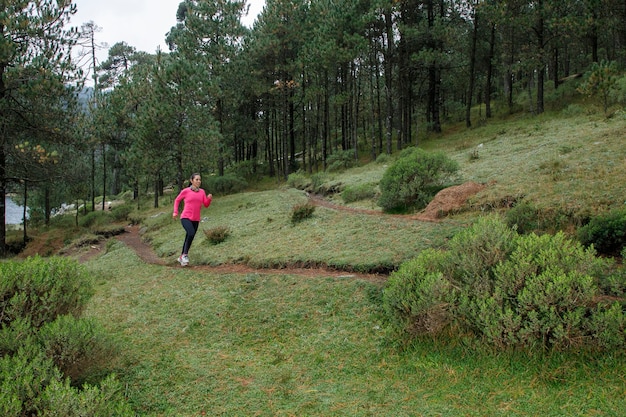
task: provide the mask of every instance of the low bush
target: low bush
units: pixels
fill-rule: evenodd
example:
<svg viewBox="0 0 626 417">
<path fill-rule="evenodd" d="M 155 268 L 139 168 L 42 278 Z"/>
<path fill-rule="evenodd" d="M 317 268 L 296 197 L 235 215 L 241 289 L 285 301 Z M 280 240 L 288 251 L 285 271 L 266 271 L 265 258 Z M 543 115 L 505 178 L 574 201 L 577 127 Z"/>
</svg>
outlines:
<svg viewBox="0 0 626 417">
<path fill-rule="evenodd" d="M 223 195 L 233 194 L 244 191 L 248 185 L 248 184 L 243 178 L 230 174 L 222 176 L 207 176 L 203 177 L 203 186 L 207 191 L 209 193 Z"/>
<path fill-rule="evenodd" d="M 441 152 L 429 153 L 419 148 L 409 148 L 402 151 L 398 159 L 385 171 L 380 182 L 381 195 L 378 202 L 381 207 L 387 211 L 414 208 L 424 208 L 440 188 L 452 175 L 458 171 L 458 163 Z"/>
<path fill-rule="evenodd" d="M 294 206 L 292 210 L 291 220 L 292 224 L 298 223 L 312 216 L 315 210 L 315 206 L 310 203 L 299 204 Z"/>
<path fill-rule="evenodd" d="M 3 278 L 0 282 L 0 325 L 6 325 L 19 318 L 28 319 L 33 327 L 38 328 L 44 324 L 53 321 L 57 316 L 69 314 L 79 316 L 93 292 L 91 281 L 78 262 L 73 260 L 59 257 L 43 258 L 36 256 L 21 262 L 10 262 L 0 263 L 0 274 Z"/>
<path fill-rule="evenodd" d="M 205 237 L 209 243 L 215 245 L 224 242 L 230 234 L 230 229 L 226 226 L 219 226 L 213 228 L 204 230 Z"/>
<path fill-rule="evenodd" d="M 331 172 L 336 172 L 344 170 L 351 167 L 355 165 L 357 161 L 355 154 L 353 150 L 340 150 L 342 151 L 337 151 L 327 157 L 327 166 L 326 171 Z"/>
<path fill-rule="evenodd" d="M 0 357 L 0 415 L 7 417 L 38 416 L 49 416 L 78 417 L 87 416 L 110 417 L 122 417 L 135 415 L 123 396 L 123 388 L 113 375 L 104 379 L 98 386 L 86 385 L 79 389 L 72 386 L 70 380 L 62 376 L 51 360 L 47 358 L 42 354 L 33 354 L 22 351 L 18 355 Z"/>
<path fill-rule="evenodd" d="M 98 211 L 93 211 L 86 214 L 85 216 L 79 217 L 78 223 L 80 227 L 89 228 L 101 226 L 110 224 L 111 220 L 111 214 L 105 211 L 100 210 Z"/>
<path fill-rule="evenodd" d="M 377 194 L 376 185 L 374 184 L 359 184 L 361 185 L 350 186 L 346 186 L 344 190 L 342 191 L 341 196 L 344 202 L 348 203 L 375 198 Z"/>
<path fill-rule="evenodd" d="M 47 386 L 53 381 L 60 381 L 63 377 L 51 360 L 47 358 L 40 352 L 31 352 L 22 348 L 18 354 L 0 357 L 0 415 L 7 417 L 37 416 L 43 408 L 42 399 Z"/>
<path fill-rule="evenodd" d="M 378 164 L 387 164 L 392 162 L 393 161 L 393 157 L 386 153 L 382 153 L 378 155 L 375 162 Z"/>
<path fill-rule="evenodd" d="M 251 160 L 241 161 L 234 164 L 228 167 L 226 174 L 252 182 L 268 174 L 268 168 L 262 164 L 259 164 L 255 158 Z"/>
<path fill-rule="evenodd" d="M 134 205 L 131 203 L 125 203 L 120 205 L 112 207 L 111 214 L 116 221 L 124 221 L 128 220 L 129 216 L 134 209 Z"/>
<path fill-rule="evenodd" d="M 439 334 L 443 329 L 454 328 L 464 333 L 469 332 L 495 346 L 521 346 L 529 348 L 556 349 L 583 346 L 608 349 L 623 348 L 626 344 L 626 318 L 622 309 L 623 300 L 603 296 L 599 283 L 607 272 L 609 263 L 597 257 L 593 249 L 584 249 L 578 242 L 568 239 L 561 232 L 554 235 L 519 235 L 497 217 L 486 217 L 453 238 L 447 250 L 430 250 L 422 252 L 417 258 L 402 265 L 399 270 L 391 275 L 384 293 L 384 306 L 395 328 L 408 335 L 425 334 Z"/>
<path fill-rule="evenodd" d="M 602 215 L 591 218 L 589 223 L 579 228 L 577 232 L 578 238 L 583 245 L 588 246 L 593 245 L 596 251 L 601 254 L 613 256 L 618 255 L 626 246 L 626 209 L 617 209 Z"/>
<path fill-rule="evenodd" d="M 536 231 L 539 225 L 538 218 L 538 211 L 534 205 L 527 201 L 522 201 L 514 206 L 505 213 L 505 218 L 506 224 L 510 227 L 515 227 L 518 232 L 522 234 L 528 233 L 534 231 Z"/>
<path fill-rule="evenodd" d="M 293 173 L 289 174 L 287 180 L 287 186 L 300 190 L 310 190 L 312 183 L 311 179 L 304 173 L 300 171 Z"/>
<path fill-rule="evenodd" d="M 57 257 L 47 258 L 33 257 L 21 262 L 12 261 L 0 263 L 0 365 L 0 415 L 10 417 L 35 416 L 128 416 L 135 415 L 123 397 L 121 385 L 110 375 L 97 386 L 84 385 L 80 390 L 74 385 L 112 357 L 112 345 L 108 343 L 101 328 L 93 321 L 77 318 L 92 294 L 91 281 L 76 261 Z"/>
<path fill-rule="evenodd" d="M 93 320 L 81 318 L 76 318 L 70 315 L 60 316 L 54 321 L 41 327 L 37 333 L 37 340 L 47 357 L 51 359 L 64 376 L 70 377 L 73 382 L 80 381 L 110 359 L 112 352 L 111 344 L 105 338 L 103 329 Z"/>
<path fill-rule="evenodd" d="M 325 183 L 329 182 L 329 175 L 324 172 L 319 172 L 311 175 L 311 183 L 312 191 L 315 193 L 320 193 L 320 189 L 322 189 Z"/>
</svg>

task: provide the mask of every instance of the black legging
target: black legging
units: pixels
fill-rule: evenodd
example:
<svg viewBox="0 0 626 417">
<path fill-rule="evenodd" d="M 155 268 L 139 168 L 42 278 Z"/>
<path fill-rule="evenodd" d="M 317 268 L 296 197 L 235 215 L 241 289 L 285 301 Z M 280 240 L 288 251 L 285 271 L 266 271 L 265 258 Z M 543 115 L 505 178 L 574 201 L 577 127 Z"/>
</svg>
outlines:
<svg viewBox="0 0 626 417">
<path fill-rule="evenodd" d="M 186 236 L 183 245 L 182 254 L 188 254 L 196 233 L 198 229 L 200 221 L 192 221 L 187 218 L 182 218 L 181 223 L 186 232 Z"/>
</svg>

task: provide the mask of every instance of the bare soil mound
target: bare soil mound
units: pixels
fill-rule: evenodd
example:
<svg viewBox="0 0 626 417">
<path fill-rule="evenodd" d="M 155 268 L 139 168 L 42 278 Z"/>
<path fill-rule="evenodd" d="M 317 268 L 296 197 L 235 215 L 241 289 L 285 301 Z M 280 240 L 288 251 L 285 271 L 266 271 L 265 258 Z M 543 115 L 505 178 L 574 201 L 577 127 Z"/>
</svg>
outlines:
<svg viewBox="0 0 626 417">
<path fill-rule="evenodd" d="M 418 220 L 429 221 L 434 221 L 446 216 L 451 213 L 458 212 L 465 204 L 469 198 L 484 189 L 487 185 L 474 182 L 468 182 L 461 185 L 449 187 L 440 191 L 426 208 L 414 218 Z"/>
</svg>

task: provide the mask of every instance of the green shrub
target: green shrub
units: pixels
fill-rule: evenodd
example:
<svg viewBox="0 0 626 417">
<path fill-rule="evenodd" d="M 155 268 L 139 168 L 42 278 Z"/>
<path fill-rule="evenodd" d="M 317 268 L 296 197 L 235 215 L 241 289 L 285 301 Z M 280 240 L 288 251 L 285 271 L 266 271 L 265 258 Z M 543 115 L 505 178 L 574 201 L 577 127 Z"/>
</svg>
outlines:
<svg viewBox="0 0 626 417">
<path fill-rule="evenodd" d="M 598 253 L 605 255 L 618 255 L 626 246 L 626 209 L 613 210 L 606 214 L 592 218 L 589 223 L 579 228 L 577 232 L 578 238 L 583 245 L 588 246 L 592 244 Z"/>
<path fill-rule="evenodd" d="M 378 202 L 381 207 L 387 211 L 393 210 L 425 207 L 444 182 L 459 169 L 457 162 L 449 158 L 443 152 L 429 153 L 419 148 L 408 148 L 402 152 L 399 158 L 385 172 L 380 182 L 381 195 Z"/>
<path fill-rule="evenodd" d="M 329 179 L 329 175 L 324 172 L 319 172 L 311 175 L 311 183 L 312 191 L 315 193 L 319 193 L 319 191 L 323 186 Z"/>
<path fill-rule="evenodd" d="M 116 221 L 124 221 L 128 220 L 129 216 L 134 209 L 134 205 L 130 203 L 125 203 L 118 206 L 112 207 L 111 214 Z"/>
<path fill-rule="evenodd" d="M 5 417 L 44 416 L 82 417 L 87 416 L 110 417 L 122 417 L 135 415 L 123 396 L 123 388 L 113 375 L 103 380 L 99 386 L 86 385 L 81 389 L 71 386 L 71 381 L 63 377 L 50 359 L 39 353 L 20 351 L 17 355 L 0 357 L 0 415 Z"/>
<path fill-rule="evenodd" d="M 38 328 L 45 323 L 53 321 L 59 315 L 71 314 L 77 316 L 81 313 L 92 294 L 91 282 L 81 265 L 77 261 L 59 257 L 43 258 L 36 256 L 21 262 L 16 261 L 0 263 L 0 274 L 3 278 L 0 282 L 0 325 L 6 325 L 19 318 L 28 319 L 33 327 Z"/>
<path fill-rule="evenodd" d="M 224 242 L 230 234 L 230 229 L 226 226 L 219 226 L 210 229 L 204 230 L 204 233 L 208 242 L 214 245 Z"/>
<path fill-rule="evenodd" d="M 493 292 L 477 310 L 475 321 L 482 327 L 483 333 L 494 343 L 505 345 L 521 345 L 530 346 L 537 345 L 547 348 L 561 348 L 582 344 L 585 338 L 593 335 L 587 333 L 587 321 L 592 312 L 589 307 L 599 291 L 596 277 L 600 270 L 600 262 L 593 251 L 583 249 L 581 245 L 566 238 L 562 232 L 554 236 L 531 234 L 517 238 L 516 248 L 506 261 L 496 266 L 494 270 L 497 281 Z"/>
<path fill-rule="evenodd" d="M 315 210 L 315 206 L 310 203 L 299 204 L 294 206 L 292 210 L 291 220 L 292 224 L 298 223 L 312 216 Z"/>
<path fill-rule="evenodd" d="M 512 228 L 515 227 L 518 232 L 523 234 L 538 230 L 538 212 L 535 206 L 531 202 L 523 201 L 515 205 L 505 213 L 505 220 L 507 225 Z"/>
<path fill-rule="evenodd" d="M 386 153 L 380 153 L 382 154 L 378 155 L 375 162 L 378 164 L 385 164 L 389 163 L 393 161 L 393 158 L 389 155 Z"/>
<path fill-rule="evenodd" d="M 326 171 L 331 172 L 336 172 L 344 170 L 351 167 L 355 165 L 357 161 L 355 158 L 355 154 L 353 150 L 339 150 L 328 156 L 327 161 L 327 166 Z"/>
<path fill-rule="evenodd" d="M 347 203 L 370 199 L 374 198 L 377 194 L 376 185 L 374 184 L 359 184 L 361 185 L 350 186 L 346 186 L 344 190 L 342 191 L 341 196 L 344 202 Z"/>
<path fill-rule="evenodd" d="M 464 332 L 468 331 L 495 346 L 522 346 L 530 348 L 557 349 L 588 344 L 602 348 L 626 347 L 624 316 L 620 301 L 602 301 L 599 282 L 606 273 L 609 263 L 597 257 L 592 249 L 584 249 L 579 243 L 566 238 L 562 232 L 554 235 L 519 235 L 497 217 L 487 217 L 455 236 L 452 240 L 447 251 L 425 251 L 414 260 L 402 265 L 397 272 L 392 273 L 385 289 L 384 306 L 396 329 L 411 336 L 417 333 L 437 334 L 443 327 L 453 326 Z"/>
<path fill-rule="evenodd" d="M 32 345 L 36 343 L 34 338 L 35 334 L 35 329 L 32 327 L 29 319 L 20 317 L 7 324 L 0 325 L 0 357 L 4 355 L 11 355 L 16 353 L 21 347 Z"/>
<path fill-rule="evenodd" d="M 90 228 L 104 225 L 108 225 L 111 221 L 111 216 L 108 212 L 100 210 L 101 211 L 93 211 L 88 213 L 84 216 L 80 217 L 78 222 L 80 227 L 86 228 Z"/>
<path fill-rule="evenodd" d="M 403 263 L 398 270 L 391 275 L 383 292 L 383 305 L 395 328 L 407 333 L 412 337 L 421 334 L 437 335 L 450 324 L 450 316 L 447 310 L 446 295 L 450 292 L 449 281 L 444 278 L 443 272 L 445 265 L 449 262 L 446 252 L 430 249 L 426 249 L 413 260 Z"/>
<path fill-rule="evenodd" d="M 299 171 L 288 175 L 287 184 L 290 187 L 300 190 L 304 190 L 311 189 L 312 182 L 310 178 L 308 178 L 303 172 Z"/>
<path fill-rule="evenodd" d="M 41 353 L 33 353 L 22 349 L 18 354 L 0 357 L 0 415 L 7 417 L 37 416 L 43 408 L 42 399 L 46 387 L 53 381 L 61 381 L 61 375 L 52 362 Z"/>
<path fill-rule="evenodd" d="M 244 191 L 248 185 L 246 181 L 240 177 L 230 174 L 222 176 L 207 176 L 203 177 L 203 186 L 207 191 L 209 193 L 222 195 L 235 194 Z"/>
<path fill-rule="evenodd" d="M 61 416 L 70 417 L 96 416 L 101 417 L 131 417 L 136 415 L 124 398 L 123 385 L 113 376 L 109 376 L 97 386 L 91 385 L 85 385 L 80 390 L 70 385 L 69 380 L 60 381 L 54 380 L 47 386 L 41 401 L 43 411 L 40 416 L 45 417 Z"/>
<path fill-rule="evenodd" d="M 253 181 L 267 174 L 267 168 L 263 165 L 258 163 L 256 159 L 241 161 L 236 163 L 232 165 L 227 168 L 226 174 L 238 178 L 242 178 L 248 181 Z"/>
<path fill-rule="evenodd" d="M 111 345 L 105 339 L 103 330 L 93 321 L 76 318 L 83 309 L 92 292 L 90 281 L 78 263 L 70 259 L 33 257 L 21 262 L 12 261 L 0 263 L 0 365 L 0 416 L 130 416 L 134 414 L 124 400 L 119 383 L 112 377 L 106 378 L 99 387 L 88 386 L 78 389 L 72 385 L 110 359 L 112 351 Z"/>
<path fill-rule="evenodd" d="M 58 316 L 55 321 L 42 325 L 37 334 L 37 339 L 47 357 L 51 359 L 64 376 L 69 377 L 75 383 L 103 364 L 110 358 L 112 351 L 110 344 L 104 337 L 104 331 L 95 321 L 88 319 L 78 319 L 70 315 Z"/>
</svg>

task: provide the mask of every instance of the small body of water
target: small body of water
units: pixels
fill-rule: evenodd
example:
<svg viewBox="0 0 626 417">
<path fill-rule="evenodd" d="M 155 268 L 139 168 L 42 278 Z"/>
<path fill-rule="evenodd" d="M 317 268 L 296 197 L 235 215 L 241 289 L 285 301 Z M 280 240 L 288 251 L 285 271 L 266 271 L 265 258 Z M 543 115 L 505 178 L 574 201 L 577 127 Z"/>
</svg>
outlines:
<svg viewBox="0 0 626 417">
<path fill-rule="evenodd" d="M 6 211 L 5 224 L 10 225 L 17 225 L 22 224 L 23 216 L 23 206 L 20 206 L 14 203 L 10 197 L 6 197 L 5 200 L 6 207 Z"/>
</svg>

